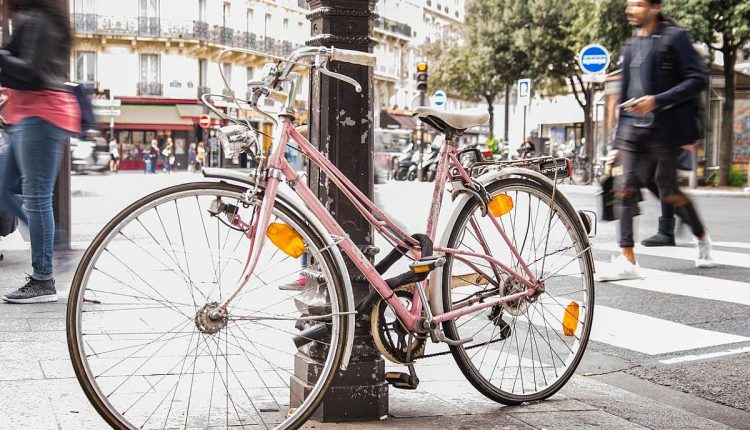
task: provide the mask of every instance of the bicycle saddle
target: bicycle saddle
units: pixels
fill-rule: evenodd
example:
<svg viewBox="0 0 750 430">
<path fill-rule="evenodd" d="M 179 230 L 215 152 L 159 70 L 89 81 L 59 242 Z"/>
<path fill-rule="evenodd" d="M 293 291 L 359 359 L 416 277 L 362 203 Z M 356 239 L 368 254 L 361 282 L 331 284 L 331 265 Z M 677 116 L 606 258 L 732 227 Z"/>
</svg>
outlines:
<svg viewBox="0 0 750 430">
<path fill-rule="evenodd" d="M 446 111 L 423 107 L 419 107 L 415 109 L 415 113 L 421 120 L 435 128 L 443 134 L 447 127 L 451 128 L 457 131 L 462 131 L 468 128 L 485 124 L 489 121 L 489 114 L 486 109 L 482 108 L 457 111 Z"/>
</svg>

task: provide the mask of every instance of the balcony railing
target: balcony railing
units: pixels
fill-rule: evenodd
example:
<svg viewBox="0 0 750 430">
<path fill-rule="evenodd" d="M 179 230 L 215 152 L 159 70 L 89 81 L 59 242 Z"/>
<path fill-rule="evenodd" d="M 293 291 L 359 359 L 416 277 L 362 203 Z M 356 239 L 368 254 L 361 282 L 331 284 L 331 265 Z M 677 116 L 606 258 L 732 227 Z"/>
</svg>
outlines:
<svg viewBox="0 0 750 430">
<path fill-rule="evenodd" d="M 211 88 L 203 86 L 199 86 L 197 89 L 197 98 L 201 99 L 200 98 L 204 95 L 207 94 L 211 94 Z"/>
<path fill-rule="evenodd" d="M 137 96 L 159 96 L 163 95 L 163 84 L 156 82 L 139 82 L 137 85 Z"/>
<path fill-rule="evenodd" d="M 375 27 L 380 29 L 394 33 L 403 35 L 407 37 L 412 37 L 412 31 L 410 26 L 406 24 L 390 20 L 386 18 L 380 17 L 375 22 Z"/>
<path fill-rule="evenodd" d="M 119 37 L 132 37 L 189 40 L 193 40 L 227 46 L 256 50 L 279 56 L 287 56 L 300 45 L 290 42 L 262 36 L 249 32 L 242 32 L 231 28 L 199 21 L 181 21 L 158 18 L 134 17 L 120 17 L 89 14 L 74 14 L 74 27 L 77 34 Z"/>
</svg>

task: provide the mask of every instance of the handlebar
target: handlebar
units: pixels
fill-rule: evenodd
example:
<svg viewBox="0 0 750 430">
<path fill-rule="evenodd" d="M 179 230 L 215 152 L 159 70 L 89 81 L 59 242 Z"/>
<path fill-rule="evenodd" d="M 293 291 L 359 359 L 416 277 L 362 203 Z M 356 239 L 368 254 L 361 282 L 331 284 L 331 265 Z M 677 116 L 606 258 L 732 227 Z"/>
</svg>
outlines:
<svg viewBox="0 0 750 430">
<path fill-rule="evenodd" d="M 242 100 L 260 112 L 271 118 L 273 118 L 258 109 L 257 104 L 260 98 L 264 96 L 274 101 L 284 104 L 286 108 L 290 108 L 296 87 L 293 69 L 297 65 L 311 66 L 319 72 L 335 79 L 340 80 L 353 86 L 358 93 L 362 91 L 361 85 L 354 79 L 346 75 L 332 71 L 326 66 L 332 61 L 348 63 L 368 67 L 374 67 L 376 63 L 376 58 L 374 54 L 360 51 L 322 47 L 303 47 L 296 50 L 286 58 L 279 57 L 243 48 L 227 48 L 220 53 L 217 62 L 221 63 L 222 56 L 230 52 L 239 52 L 251 54 L 262 55 L 276 60 L 280 63 L 285 63 L 283 69 L 275 69 L 267 76 L 271 79 L 264 78 L 262 82 L 248 82 L 248 89 L 253 93 L 249 100 Z M 290 83 L 290 90 L 282 91 L 281 83 Z M 225 97 L 239 104 L 239 100 L 233 94 L 229 97 Z M 222 70 L 220 70 L 222 79 L 227 87 L 229 85 Z M 201 100 L 211 108 L 207 98 Z"/>
<path fill-rule="evenodd" d="M 376 64 L 376 58 L 374 54 L 358 51 L 341 49 L 331 48 L 330 56 L 331 60 L 349 63 L 369 67 L 374 67 Z"/>
</svg>

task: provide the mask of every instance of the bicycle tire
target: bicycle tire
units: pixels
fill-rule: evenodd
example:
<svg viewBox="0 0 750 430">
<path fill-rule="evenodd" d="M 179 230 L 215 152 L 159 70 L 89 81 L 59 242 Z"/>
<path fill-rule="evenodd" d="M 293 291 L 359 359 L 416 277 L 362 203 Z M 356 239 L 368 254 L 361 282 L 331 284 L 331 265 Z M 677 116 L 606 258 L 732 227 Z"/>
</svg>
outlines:
<svg viewBox="0 0 750 430">
<path fill-rule="evenodd" d="M 104 420 L 115 429 L 131 429 L 140 428 L 127 421 L 119 411 L 115 410 L 107 398 L 103 397 L 96 381 L 92 378 L 81 338 L 81 316 L 87 279 L 94 263 L 112 237 L 122 230 L 122 223 L 132 220 L 134 215 L 145 210 L 161 201 L 169 201 L 191 193 L 210 192 L 242 196 L 247 188 L 221 182 L 197 182 L 174 186 L 153 193 L 133 203 L 112 219 L 96 237 L 84 254 L 73 278 L 67 310 L 66 325 L 66 334 L 69 351 L 76 376 L 84 392 L 91 403 Z M 339 324 L 337 342 L 329 347 L 326 363 L 320 367 L 317 381 L 309 382 L 312 386 L 310 392 L 299 407 L 290 409 L 286 416 L 276 429 L 296 429 L 305 423 L 316 410 L 333 378 L 340 366 L 347 343 L 353 341 L 347 336 L 348 319 L 343 315 L 331 319 Z M 301 235 L 312 242 L 319 252 L 318 257 L 324 267 L 320 273 L 326 273 L 336 296 L 339 313 L 349 312 L 343 280 L 331 252 L 327 249 L 323 234 L 279 198 L 273 212 L 293 222 Z"/>
<path fill-rule="evenodd" d="M 519 394 L 511 392 L 495 385 L 481 373 L 482 364 L 477 368 L 466 351 L 472 350 L 477 351 L 478 341 L 464 345 L 450 347 L 454 359 L 468 381 L 480 392 L 488 398 L 505 405 L 514 405 L 546 399 L 556 393 L 569 379 L 574 373 L 583 356 L 589 339 L 594 308 L 594 284 L 593 277 L 594 269 L 587 235 L 577 219 L 577 215 L 571 204 L 558 190 L 555 197 L 555 207 L 564 220 L 566 230 L 574 233 L 576 245 L 575 252 L 580 254 L 577 260 L 582 267 L 582 276 L 587 300 L 585 310 L 586 314 L 581 330 L 579 345 L 572 359 L 567 365 L 563 374 L 545 388 L 529 394 Z M 551 200 L 551 188 L 531 180 L 516 177 L 494 181 L 486 187 L 492 197 L 513 189 L 530 190 L 540 196 Z M 460 211 L 457 221 L 453 226 L 447 244 L 447 248 L 456 248 L 461 232 L 471 216 L 479 209 L 476 199 L 471 199 L 462 207 L 455 209 Z M 443 273 L 442 288 L 444 312 L 449 312 L 452 307 L 452 294 L 455 287 L 452 283 L 454 255 L 447 255 Z M 452 339 L 461 339 L 456 319 L 443 322 L 443 328 L 447 336 Z M 494 340 L 495 327 L 493 333 L 482 348 L 490 349 L 490 345 L 505 340 Z M 512 329 L 506 337 L 512 336 L 517 328 L 515 324 L 520 317 L 516 317 L 508 326 Z M 519 369 L 524 358 L 522 350 L 518 357 Z M 533 317 L 527 317 L 528 326 L 531 327 Z M 496 338 L 503 337 L 504 326 Z M 529 328 L 530 338 L 534 339 L 533 330 Z M 551 344 L 551 334 L 546 341 Z M 502 387 L 504 373 L 499 383 Z M 534 355 L 532 339 L 532 361 Z M 509 347 L 507 356 L 512 355 Z M 501 356 L 504 348 L 496 355 Z M 493 322 L 491 313 L 489 322 Z M 524 382 L 521 378 L 522 390 Z M 544 315 L 544 309 L 540 312 Z"/>
</svg>

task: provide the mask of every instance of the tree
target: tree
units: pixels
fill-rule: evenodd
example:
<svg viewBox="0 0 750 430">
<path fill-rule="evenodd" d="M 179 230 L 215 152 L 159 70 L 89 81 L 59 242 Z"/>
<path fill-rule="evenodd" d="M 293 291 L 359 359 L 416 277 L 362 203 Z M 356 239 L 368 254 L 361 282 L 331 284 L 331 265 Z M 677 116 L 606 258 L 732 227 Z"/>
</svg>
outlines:
<svg viewBox="0 0 750 430">
<path fill-rule="evenodd" d="M 725 94 L 725 99 L 722 110 L 720 156 L 720 185 L 728 185 L 732 165 L 734 146 L 733 126 L 736 91 L 736 75 L 735 68 L 740 50 L 746 48 L 750 42 L 750 0 L 682 0 L 665 6 L 665 11 L 667 15 L 674 18 L 689 30 L 695 39 L 707 45 L 712 52 L 720 52 L 724 62 Z"/>
<path fill-rule="evenodd" d="M 430 75 L 431 83 L 457 93 L 468 99 L 482 98 L 486 101 L 490 115 L 490 133 L 494 138 L 494 101 L 505 91 L 506 111 L 505 137 L 507 141 L 508 119 L 508 108 L 510 88 L 527 68 L 528 63 L 526 53 L 522 51 L 517 41 L 515 30 L 524 22 L 527 9 L 524 2 L 513 0 L 476 0 L 469 4 L 464 32 L 464 44 L 453 41 L 439 41 L 430 45 L 427 50 L 427 57 L 430 63 Z"/>
<path fill-rule="evenodd" d="M 631 32 L 624 14 L 625 0 L 573 0 L 566 2 L 551 0 L 530 0 L 528 22 L 521 39 L 529 53 L 532 73 L 539 88 L 549 95 L 572 93 L 584 112 L 584 135 L 587 139 L 587 153 L 593 150 L 593 142 L 590 138 L 593 128 L 593 89 L 582 80 L 577 58 L 579 51 L 585 46 L 592 43 L 601 43 L 616 57 L 620 48 Z"/>
</svg>

